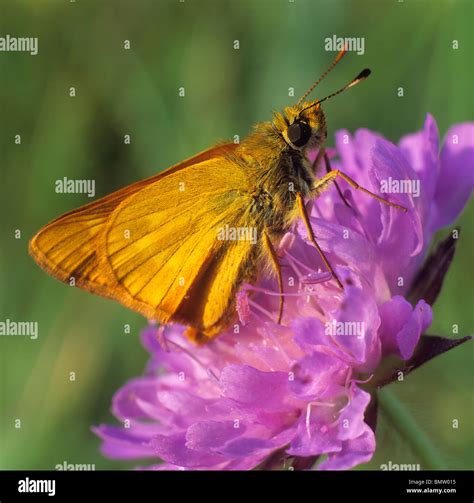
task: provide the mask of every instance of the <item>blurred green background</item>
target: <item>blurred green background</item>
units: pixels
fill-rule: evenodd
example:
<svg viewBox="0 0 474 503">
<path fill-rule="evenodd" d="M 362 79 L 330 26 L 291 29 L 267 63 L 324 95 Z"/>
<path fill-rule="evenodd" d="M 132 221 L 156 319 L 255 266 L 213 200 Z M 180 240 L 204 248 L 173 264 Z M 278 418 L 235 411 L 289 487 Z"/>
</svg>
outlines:
<svg viewBox="0 0 474 503">
<path fill-rule="evenodd" d="M 442 136 L 451 124 L 473 119 L 472 8 L 471 1 L 187 0 L 75 0 L 2 0 L 0 7 L 0 35 L 39 37 L 39 54 L 0 53 L 0 165 L 1 180 L 0 319 L 39 321 L 39 338 L 35 341 L 19 337 L 0 337 L 0 467 L 4 469 L 53 469 L 57 463 L 94 463 L 97 469 L 133 467 L 136 463 L 112 462 L 100 456 L 98 439 L 90 432 L 90 425 L 113 421 L 109 411 L 112 394 L 127 380 L 142 373 L 148 357 L 137 337 L 146 320 L 119 305 L 57 282 L 41 271 L 27 254 L 27 241 L 41 226 L 62 213 L 90 201 L 86 195 L 56 194 L 56 179 L 94 178 L 98 197 L 162 169 L 205 148 L 218 140 L 246 134 L 253 122 L 270 118 L 270 111 L 294 102 L 287 94 L 291 86 L 299 98 L 334 56 L 324 51 L 324 39 L 331 35 L 365 37 L 365 55 L 351 54 L 319 88 L 320 96 L 334 90 L 367 66 L 374 72 L 367 82 L 326 104 L 331 139 L 335 129 L 368 127 L 396 142 L 402 134 L 420 129 L 427 111 L 435 115 Z M 473 469 L 473 347 L 471 343 L 437 359 L 392 388 L 430 436 L 448 468 Z M 429 333 L 452 336 L 452 324 L 458 324 L 460 336 L 471 332 L 473 324 L 472 298 L 473 210 L 472 203 L 459 221 L 463 231 L 456 258 L 435 309 L 435 321 Z M 381 417 L 379 434 L 380 448 L 368 468 L 379 469 L 381 463 L 418 463 L 417 458 Z M 69 97 L 69 87 L 76 87 L 76 98 Z M 123 144 L 125 134 L 131 135 L 131 145 Z M 459 50 L 452 50 L 452 40 L 459 40 Z M 21 134 L 21 145 L 14 144 L 14 135 Z M 459 429 L 452 429 L 452 419 L 459 419 Z M 131 324 L 131 333 L 125 335 L 123 325 Z M 399 87 L 404 87 L 404 98 L 396 96 Z M 124 50 L 124 40 L 130 40 L 131 50 Z M 76 372 L 76 381 L 69 381 L 69 372 Z M 179 97 L 178 88 L 185 87 L 185 97 Z M 240 50 L 233 50 L 234 40 L 239 40 Z M 15 419 L 21 419 L 21 429 L 15 428 Z M 14 239 L 17 228 L 22 239 Z"/>
</svg>

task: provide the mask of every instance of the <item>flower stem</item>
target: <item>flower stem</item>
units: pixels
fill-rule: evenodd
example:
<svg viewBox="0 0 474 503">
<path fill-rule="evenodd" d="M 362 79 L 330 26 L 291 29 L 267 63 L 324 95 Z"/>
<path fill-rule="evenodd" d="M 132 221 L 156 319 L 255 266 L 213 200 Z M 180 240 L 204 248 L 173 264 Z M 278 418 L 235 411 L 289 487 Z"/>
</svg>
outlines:
<svg viewBox="0 0 474 503">
<path fill-rule="evenodd" d="M 378 395 L 379 405 L 392 424 L 406 441 L 422 463 L 422 469 L 429 470 L 443 470 L 447 469 L 436 448 L 426 433 L 421 428 L 409 411 L 398 399 L 393 392 L 385 388 Z"/>
</svg>

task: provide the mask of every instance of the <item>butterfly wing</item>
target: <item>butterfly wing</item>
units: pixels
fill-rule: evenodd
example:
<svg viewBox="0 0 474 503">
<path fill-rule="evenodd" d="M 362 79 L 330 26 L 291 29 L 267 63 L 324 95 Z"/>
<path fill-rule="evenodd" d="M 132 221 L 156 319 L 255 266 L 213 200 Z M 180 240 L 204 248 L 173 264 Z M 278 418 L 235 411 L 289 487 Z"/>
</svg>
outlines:
<svg viewBox="0 0 474 503">
<path fill-rule="evenodd" d="M 73 283 L 85 289 L 104 296 L 110 296 L 110 289 L 114 287 L 113 278 L 109 278 L 104 274 L 103 265 L 97 254 L 97 237 L 104 227 L 106 221 L 118 205 L 135 193 L 169 175 L 193 165 L 235 150 L 237 145 L 229 143 L 212 147 L 174 166 L 147 179 L 136 182 L 105 197 L 62 215 L 45 226 L 32 238 L 29 244 L 29 252 L 36 262 L 47 272 L 61 281 Z"/>
<path fill-rule="evenodd" d="M 222 155 L 232 150 L 221 147 L 211 155 L 196 157 L 197 163 L 187 161 L 160 174 L 65 215 L 49 224 L 34 237 L 30 245 L 30 251 L 37 262 L 52 275 L 64 281 L 73 277 L 77 285 L 100 295 L 113 298 L 150 318 L 164 322 L 173 321 L 187 324 L 209 337 L 221 330 L 233 313 L 233 299 L 239 285 L 253 270 L 250 266 L 258 255 L 258 245 L 248 240 L 218 240 L 219 228 L 249 228 L 250 217 L 250 179 L 241 166 Z"/>
<path fill-rule="evenodd" d="M 209 338 L 219 332 L 232 316 L 235 294 L 242 281 L 249 278 L 250 266 L 258 256 L 258 233 L 244 230 L 240 239 L 235 235 L 229 239 L 229 229 L 253 229 L 251 206 L 251 181 L 241 166 L 226 159 L 212 159 L 170 175 L 140 191 L 120 205 L 108 219 L 105 230 L 100 239 L 99 254 L 107 258 L 108 276 L 113 276 L 122 289 L 117 292 L 117 300 L 148 317 L 164 322 L 173 321 L 192 326 Z"/>
</svg>

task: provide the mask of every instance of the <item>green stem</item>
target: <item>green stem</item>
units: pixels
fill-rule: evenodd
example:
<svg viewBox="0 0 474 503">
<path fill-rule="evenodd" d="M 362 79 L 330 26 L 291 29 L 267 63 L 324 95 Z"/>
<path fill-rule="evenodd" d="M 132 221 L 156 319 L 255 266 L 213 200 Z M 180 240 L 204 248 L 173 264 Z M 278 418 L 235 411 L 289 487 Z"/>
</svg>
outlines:
<svg viewBox="0 0 474 503">
<path fill-rule="evenodd" d="M 380 407 L 393 425 L 407 442 L 420 460 L 422 464 L 422 469 L 439 470 L 443 470 L 447 469 L 437 450 L 426 433 L 421 428 L 409 411 L 398 399 L 393 392 L 385 388 L 379 394 L 378 398 Z"/>
</svg>

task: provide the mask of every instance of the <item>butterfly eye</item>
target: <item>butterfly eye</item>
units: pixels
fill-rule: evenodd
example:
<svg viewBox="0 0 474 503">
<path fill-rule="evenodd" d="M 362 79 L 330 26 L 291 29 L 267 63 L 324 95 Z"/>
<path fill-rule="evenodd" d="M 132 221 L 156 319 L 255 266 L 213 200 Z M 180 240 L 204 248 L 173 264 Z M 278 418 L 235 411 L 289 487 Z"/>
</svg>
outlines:
<svg viewBox="0 0 474 503">
<path fill-rule="evenodd" d="M 306 123 L 302 122 L 295 122 L 288 127 L 287 132 L 288 139 L 292 142 L 291 143 L 297 147 L 302 147 L 307 143 L 311 136 L 312 131 L 310 126 Z"/>
</svg>

